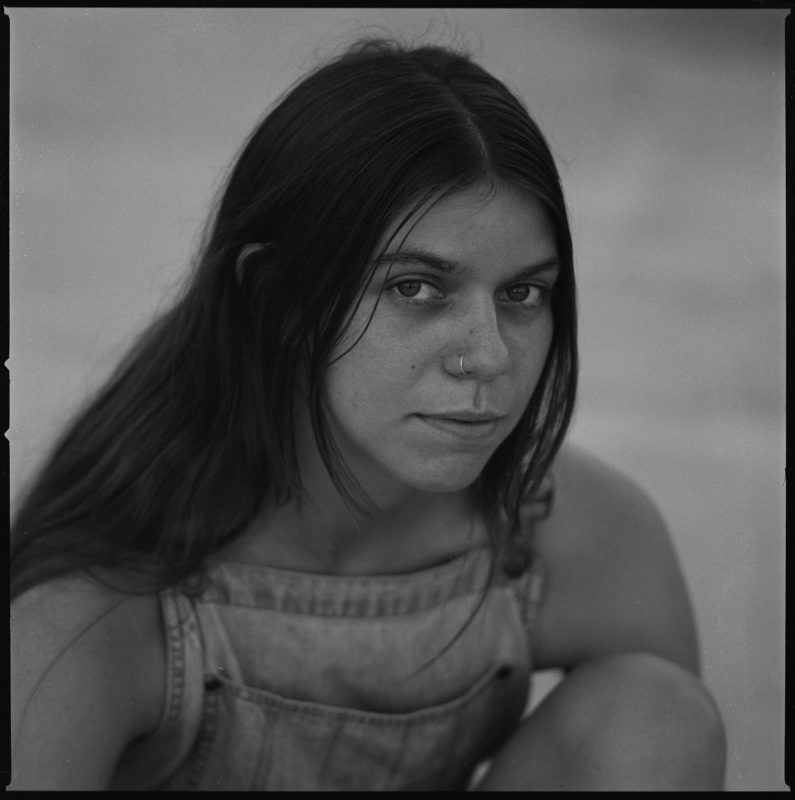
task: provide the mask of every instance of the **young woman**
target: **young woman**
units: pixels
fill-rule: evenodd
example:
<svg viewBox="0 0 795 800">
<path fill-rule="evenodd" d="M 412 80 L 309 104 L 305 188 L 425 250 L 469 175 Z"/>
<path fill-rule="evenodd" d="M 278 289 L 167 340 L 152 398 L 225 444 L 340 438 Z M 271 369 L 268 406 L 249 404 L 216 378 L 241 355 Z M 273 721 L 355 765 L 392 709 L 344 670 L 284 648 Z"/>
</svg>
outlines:
<svg viewBox="0 0 795 800">
<path fill-rule="evenodd" d="M 698 677 L 698 648 L 687 593 L 665 526 L 651 502 L 634 483 L 594 458 L 562 444 L 573 408 L 577 369 L 572 244 L 559 177 L 543 136 L 513 93 L 465 55 L 437 46 L 411 48 L 384 41 L 365 41 L 308 75 L 275 106 L 250 137 L 231 171 L 195 268 L 178 302 L 148 329 L 108 382 L 69 426 L 23 499 L 12 528 L 12 789 L 260 789 L 307 790 L 606 789 L 718 789 L 723 781 L 724 745 L 720 716 Z M 558 668 L 565 677 L 531 714 L 525 715 L 532 670 Z"/>
</svg>

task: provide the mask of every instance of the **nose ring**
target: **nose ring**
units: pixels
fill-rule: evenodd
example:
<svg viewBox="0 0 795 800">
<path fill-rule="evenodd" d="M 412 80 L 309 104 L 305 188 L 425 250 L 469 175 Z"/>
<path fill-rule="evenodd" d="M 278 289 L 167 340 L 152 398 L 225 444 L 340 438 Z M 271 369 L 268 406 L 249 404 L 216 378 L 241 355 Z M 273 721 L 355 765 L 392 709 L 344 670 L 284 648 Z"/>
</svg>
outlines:
<svg viewBox="0 0 795 800">
<path fill-rule="evenodd" d="M 464 362 L 465 354 L 462 354 L 460 357 L 459 367 L 462 375 L 466 375 L 470 373 L 464 368 Z"/>
</svg>

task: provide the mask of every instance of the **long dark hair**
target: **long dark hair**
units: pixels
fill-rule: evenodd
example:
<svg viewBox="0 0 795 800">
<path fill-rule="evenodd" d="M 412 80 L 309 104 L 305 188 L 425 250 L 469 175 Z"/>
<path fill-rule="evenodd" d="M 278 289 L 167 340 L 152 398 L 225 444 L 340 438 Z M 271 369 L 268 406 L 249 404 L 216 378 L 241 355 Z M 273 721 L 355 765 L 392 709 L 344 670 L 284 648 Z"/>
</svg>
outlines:
<svg viewBox="0 0 795 800">
<path fill-rule="evenodd" d="M 341 463 L 326 424 L 323 373 L 372 274 L 373 253 L 398 211 L 480 182 L 505 183 L 529 193 L 542 203 L 554 225 L 561 268 L 552 299 L 554 334 L 539 384 L 520 423 L 490 459 L 479 482 L 487 517 L 501 516 L 517 528 L 521 499 L 537 489 L 565 435 L 573 409 L 577 371 L 575 291 L 570 230 L 558 173 L 545 139 L 515 94 L 464 54 L 439 46 L 411 47 L 380 39 L 359 42 L 297 83 L 257 126 L 238 155 L 208 226 L 194 269 L 177 301 L 146 330 L 103 387 L 77 415 L 22 498 L 11 532 L 12 595 L 67 571 L 95 566 L 146 574 L 159 585 L 179 580 L 200 569 L 208 557 L 239 535 L 265 502 L 280 503 L 301 493 L 293 426 L 294 387 L 304 382 L 318 446 L 342 494 L 356 502 L 356 486 Z M 251 243 L 266 243 L 255 268 L 235 270 L 241 250 Z"/>
</svg>

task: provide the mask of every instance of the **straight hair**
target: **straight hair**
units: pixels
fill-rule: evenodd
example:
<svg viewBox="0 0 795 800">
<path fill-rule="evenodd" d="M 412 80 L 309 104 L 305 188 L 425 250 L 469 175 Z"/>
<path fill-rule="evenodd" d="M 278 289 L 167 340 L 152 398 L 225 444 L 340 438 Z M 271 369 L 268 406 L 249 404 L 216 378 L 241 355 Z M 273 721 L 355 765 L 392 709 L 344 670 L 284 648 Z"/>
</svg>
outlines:
<svg viewBox="0 0 795 800">
<path fill-rule="evenodd" d="M 378 245 L 389 226 L 408 208 L 396 230 L 403 231 L 429 203 L 474 185 L 511 186 L 540 201 L 553 225 L 561 270 L 550 301 L 555 329 L 540 379 L 520 422 L 493 454 L 477 483 L 495 548 L 502 549 L 522 530 L 522 504 L 538 490 L 565 435 L 573 411 L 577 378 L 575 286 L 570 228 L 559 176 L 547 142 L 518 97 L 463 52 L 435 45 L 412 47 L 384 39 L 367 39 L 313 71 L 291 88 L 253 130 L 232 166 L 180 297 L 143 332 L 106 382 L 72 419 L 23 496 L 11 529 L 11 596 L 73 569 L 98 569 L 145 578 L 146 590 L 177 582 L 203 569 L 210 557 L 238 537 L 264 504 L 279 504 L 301 496 L 293 411 L 297 386 L 304 386 L 318 448 L 340 493 L 354 506 L 366 508 L 367 500 L 341 459 L 327 422 L 323 375 L 373 274 Z M 240 252 L 251 243 L 263 243 L 263 250 L 238 270 Z"/>
</svg>

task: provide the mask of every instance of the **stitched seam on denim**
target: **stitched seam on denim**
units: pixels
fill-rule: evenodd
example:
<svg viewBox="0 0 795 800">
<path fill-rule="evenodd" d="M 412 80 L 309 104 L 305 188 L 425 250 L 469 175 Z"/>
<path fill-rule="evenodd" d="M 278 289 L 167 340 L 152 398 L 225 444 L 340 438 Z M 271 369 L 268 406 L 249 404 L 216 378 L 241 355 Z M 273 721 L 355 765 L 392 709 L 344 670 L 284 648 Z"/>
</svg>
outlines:
<svg viewBox="0 0 795 800">
<path fill-rule="evenodd" d="M 167 711 L 163 720 L 156 733 L 168 731 L 178 722 L 183 701 L 185 688 L 184 674 L 185 662 L 185 646 L 183 628 L 183 622 L 179 614 L 179 597 L 170 590 L 164 590 L 160 595 L 160 601 L 164 614 L 167 627 L 167 671 L 166 675 Z"/>
<path fill-rule="evenodd" d="M 220 699 L 218 690 L 209 693 L 205 691 L 202 713 L 202 718 L 198 735 L 186 761 L 187 768 L 186 783 L 189 787 L 196 788 L 200 783 L 204 772 L 217 734 L 217 728 L 218 708 Z"/>
<path fill-rule="evenodd" d="M 387 577 L 384 581 L 370 578 L 335 582 L 326 582 L 325 576 L 316 582 L 303 576 L 285 580 L 280 576 L 276 576 L 276 586 L 272 590 L 264 586 L 258 591 L 254 590 L 250 598 L 234 597 L 234 588 L 230 591 L 220 575 L 220 582 L 212 585 L 201 597 L 201 602 L 234 608 L 255 608 L 321 617 L 361 618 L 392 616 L 437 608 L 451 599 L 483 591 L 487 582 L 487 562 L 460 565 L 457 573 L 447 574 L 443 583 L 423 576 L 413 586 L 409 575 L 402 582 L 392 581 Z"/>
<path fill-rule="evenodd" d="M 487 689 L 495 677 L 495 665 L 491 665 L 475 682 L 468 690 L 458 697 L 434 707 L 411 712 L 389 714 L 335 706 L 322 707 L 310 701 L 298 700 L 280 697 L 263 689 L 255 689 L 221 678 L 222 690 L 244 701 L 275 710 L 298 711 L 310 717 L 325 717 L 330 719 L 344 717 L 347 723 L 362 725 L 390 726 L 407 724 L 443 716 L 455 711 L 460 707 L 468 705 Z"/>
<path fill-rule="evenodd" d="M 442 592 L 446 586 L 474 588 L 478 589 L 484 587 L 490 553 L 490 545 L 484 545 L 473 549 L 442 565 L 410 573 L 395 575 L 363 576 L 338 576 L 292 572 L 260 565 L 249 565 L 233 562 L 221 566 L 218 581 L 210 583 L 203 595 L 204 600 L 218 600 L 228 605 L 252 606 L 259 607 L 264 603 L 282 607 L 286 604 L 308 606 L 312 601 L 306 597 L 343 597 L 346 603 L 395 603 L 397 597 L 403 602 L 428 604 L 428 597 L 449 596 L 450 592 Z M 259 587 L 244 589 L 251 597 L 236 598 L 232 596 L 239 581 L 235 580 L 238 569 L 244 581 L 261 583 Z M 224 573 L 224 568 L 231 571 L 231 582 Z"/>
</svg>

